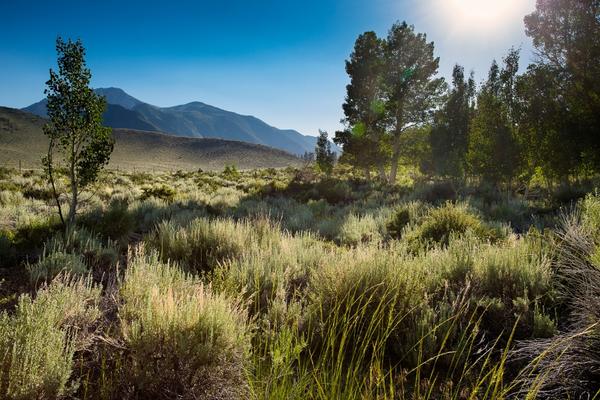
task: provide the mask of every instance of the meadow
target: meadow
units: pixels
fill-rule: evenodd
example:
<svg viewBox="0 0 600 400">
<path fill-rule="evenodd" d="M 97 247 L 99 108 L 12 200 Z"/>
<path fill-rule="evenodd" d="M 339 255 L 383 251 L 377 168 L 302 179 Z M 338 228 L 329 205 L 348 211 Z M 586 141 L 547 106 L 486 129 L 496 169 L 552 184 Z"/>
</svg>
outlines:
<svg viewBox="0 0 600 400">
<path fill-rule="evenodd" d="M 523 193 L 500 192 L 491 188 L 405 176 L 397 186 L 368 181 L 339 166 L 329 178 L 310 167 L 240 171 L 230 165 L 221 172 L 149 172 L 104 171 L 82 201 L 75 228 L 66 234 L 61 230 L 51 191 L 40 171 L 0 169 L 0 399 L 14 399 L 535 399 L 600 398 L 600 196 L 593 192 L 594 183 L 550 189 L 541 186 Z"/>
</svg>

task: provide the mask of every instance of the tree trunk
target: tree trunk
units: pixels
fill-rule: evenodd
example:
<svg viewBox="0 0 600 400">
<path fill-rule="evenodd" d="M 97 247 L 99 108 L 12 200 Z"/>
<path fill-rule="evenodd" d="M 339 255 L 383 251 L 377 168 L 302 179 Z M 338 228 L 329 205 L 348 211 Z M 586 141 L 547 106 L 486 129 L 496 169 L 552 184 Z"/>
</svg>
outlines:
<svg viewBox="0 0 600 400">
<path fill-rule="evenodd" d="M 368 182 L 369 181 L 371 180 L 370 168 L 369 167 L 365 167 L 365 176 Z"/>
<path fill-rule="evenodd" d="M 400 135 L 401 134 L 397 133 L 394 138 L 394 142 L 391 161 L 389 180 L 389 184 L 393 185 L 396 183 L 397 173 L 400 156 L 400 149 L 401 151 L 400 142 Z"/>
<path fill-rule="evenodd" d="M 385 168 L 385 165 L 382 163 L 378 165 L 378 169 L 379 177 L 382 182 L 386 182 L 387 180 Z"/>
<path fill-rule="evenodd" d="M 74 138 L 71 144 L 70 174 L 71 197 L 71 201 L 67 223 L 67 229 L 71 229 L 74 225 L 76 213 L 78 202 L 78 189 L 76 171 L 75 142 Z"/>
</svg>

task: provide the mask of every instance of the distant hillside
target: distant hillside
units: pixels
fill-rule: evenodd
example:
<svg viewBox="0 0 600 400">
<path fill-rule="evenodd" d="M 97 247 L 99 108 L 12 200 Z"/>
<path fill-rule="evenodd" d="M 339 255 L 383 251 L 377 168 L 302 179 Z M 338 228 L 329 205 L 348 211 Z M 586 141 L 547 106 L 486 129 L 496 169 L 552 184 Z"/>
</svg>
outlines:
<svg viewBox="0 0 600 400">
<path fill-rule="evenodd" d="M 243 115 L 217 108 L 201 102 L 194 102 L 178 106 L 162 108 L 145 103 L 129 95 L 121 89 L 115 88 L 99 88 L 96 92 L 106 97 L 109 106 L 104 116 L 104 123 L 114 128 L 127 128 L 163 132 L 174 135 L 203 138 L 218 138 L 243 141 L 250 143 L 260 144 L 284 150 L 293 154 L 303 154 L 307 152 L 313 152 L 316 144 L 316 137 L 303 135 L 294 130 L 282 130 L 271 126 L 256 117 Z M 41 116 L 46 116 L 46 101 L 42 100 L 25 108 L 25 110 Z M 334 145 L 334 150 L 340 150 Z"/>
<path fill-rule="evenodd" d="M 299 159 L 286 152 L 264 146 L 235 141 L 171 136 L 156 132 L 127 129 L 113 129 L 116 143 L 109 167 L 132 169 L 186 169 L 191 170 L 201 168 L 205 170 L 219 170 L 229 163 L 243 169 L 254 168 L 296 166 L 300 164 Z M 0 165 L 17 166 L 20 159 L 26 168 L 39 167 L 40 158 L 47 150 L 47 140 L 42 131 L 42 127 L 45 122 L 43 118 L 24 111 L 8 108 L 0 107 Z M 118 112 L 127 116 L 125 107 L 115 106 Z"/>
</svg>

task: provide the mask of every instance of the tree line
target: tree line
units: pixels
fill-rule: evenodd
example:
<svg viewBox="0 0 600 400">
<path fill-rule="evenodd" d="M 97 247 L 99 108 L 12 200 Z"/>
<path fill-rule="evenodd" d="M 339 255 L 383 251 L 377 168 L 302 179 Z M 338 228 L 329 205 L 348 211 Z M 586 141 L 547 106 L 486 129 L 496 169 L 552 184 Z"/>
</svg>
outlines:
<svg viewBox="0 0 600 400">
<path fill-rule="evenodd" d="M 463 66 L 455 65 L 450 83 L 438 76 L 439 58 L 435 56 L 434 43 L 405 22 L 394 23 L 386 38 L 379 38 L 375 32 L 365 32 L 358 37 L 346 65 L 346 71 L 350 78 L 343 108 L 345 129 L 335 133 L 334 141 L 343 147 L 343 154 L 340 160 L 362 170 L 369 180 L 374 172 L 380 180 L 395 183 L 400 163 L 414 164 L 426 175 L 462 180 L 472 179 L 500 186 L 520 182 L 528 184 L 534 176 L 545 179 L 548 183 L 572 181 L 600 172 L 600 0 L 538 0 L 535 11 L 525 17 L 526 33 L 533 41 L 537 59 L 519 74 L 520 50 L 512 47 L 500 62 L 492 61 L 486 80 L 479 85 L 475 83 L 473 72 L 466 76 Z"/>
</svg>

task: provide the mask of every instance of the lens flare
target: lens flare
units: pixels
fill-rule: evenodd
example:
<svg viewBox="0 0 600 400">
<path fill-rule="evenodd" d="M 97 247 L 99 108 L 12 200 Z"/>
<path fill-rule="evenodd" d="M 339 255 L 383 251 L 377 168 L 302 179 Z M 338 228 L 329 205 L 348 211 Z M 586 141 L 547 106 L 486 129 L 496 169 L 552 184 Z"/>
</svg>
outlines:
<svg viewBox="0 0 600 400">
<path fill-rule="evenodd" d="M 480 33 L 502 33 L 507 26 L 514 24 L 516 20 L 521 20 L 524 15 L 533 9 L 534 5 L 534 0 L 430 0 L 430 6 L 434 8 L 440 23 L 444 24 L 453 31 L 457 33 L 467 34 Z"/>
</svg>

